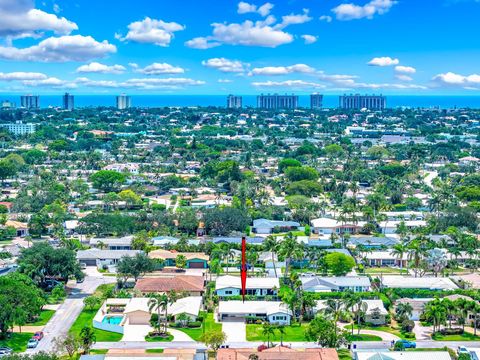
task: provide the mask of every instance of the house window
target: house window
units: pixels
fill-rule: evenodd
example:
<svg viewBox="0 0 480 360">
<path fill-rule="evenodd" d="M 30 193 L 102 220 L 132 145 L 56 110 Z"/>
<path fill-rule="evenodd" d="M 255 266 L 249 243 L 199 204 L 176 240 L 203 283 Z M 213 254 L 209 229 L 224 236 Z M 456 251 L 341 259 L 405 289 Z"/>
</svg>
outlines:
<svg viewBox="0 0 480 360">
<path fill-rule="evenodd" d="M 226 290 L 225 293 L 227 295 L 232 295 L 233 293 L 233 291 L 231 290 Z"/>
</svg>

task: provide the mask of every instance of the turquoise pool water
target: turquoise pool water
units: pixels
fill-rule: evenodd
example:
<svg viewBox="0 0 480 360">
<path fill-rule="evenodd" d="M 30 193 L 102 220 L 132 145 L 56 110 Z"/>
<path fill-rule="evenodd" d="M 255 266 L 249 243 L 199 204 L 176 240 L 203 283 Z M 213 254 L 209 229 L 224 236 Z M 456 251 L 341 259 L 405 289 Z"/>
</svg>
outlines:
<svg viewBox="0 0 480 360">
<path fill-rule="evenodd" d="M 123 316 L 105 316 L 102 321 L 102 323 L 106 323 L 115 325 L 119 325 L 121 322 L 123 318 Z"/>
</svg>

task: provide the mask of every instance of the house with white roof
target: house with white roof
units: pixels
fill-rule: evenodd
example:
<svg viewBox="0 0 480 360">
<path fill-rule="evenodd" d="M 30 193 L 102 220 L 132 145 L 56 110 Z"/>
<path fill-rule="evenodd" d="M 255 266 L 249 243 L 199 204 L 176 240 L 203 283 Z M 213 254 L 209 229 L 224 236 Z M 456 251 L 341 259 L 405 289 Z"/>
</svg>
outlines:
<svg viewBox="0 0 480 360">
<path fill-rule="evenodd" d="M 367 266 L 376 267 L 393 267 L 393 266 L 405 268 L 408 263 L 408 255 L 404 253 L 401 258 L 391 252 L 393 251 L 373 251 L 369 253 L 366 253 L 363 257 L 365 260 Z"/>
<path fill-rule="evenodd" d="M 373 299 L 363 299 L 362 302 L 362 306 L 361 308 L 364 313 L 365 322 L 375 325 L 382 325 L 386 323 L 386 317 L 388 314 L 388 312 L 384 306 L 383 302 L 381 300 Z M 314 309 L 315 313 L 319 312 L 323 310 L 327 307 L 327 300 L 317 300 Z"/>
<path fill-rule="evenodd" d="M 382 233 L 391 235 L 392 234 L 396 234 L 397 229 L 400 224 L 402 223 L 402 221 L 396 220 L 389 220 L 385 221 L 379 222 L 379 227 Z M 417 228 L 426 226 L 426 224 L 427 224 L 425 220 L 407 220 L 403 221 L 403 223 L 409 230 L 413 230 Z"/>
<path fill-rule="evenodd" d="M 256 318 L 262 320 L 266 320 L 272 324 L 281 325 L 290 325 L 292 314 L 285 303 L 274 301 L 220 301 L 217 309 L 218 319 L 221 321 L 236 319 Z"/>
<path fill-rule="evenodd" d="M 263 219 L 255 219 L 253 223 L 252 231 L 257 234 L 271 234 L 278 229 L 278 232 L 286 232 L 296 230 L 301 226 L 298 222 L 290 221 L 282 221 Z"/>
<path fill-rule="evenodd" d="M 344 291 L 363 292 L 370 291 L 371 285 L 369 278 L 366 276 L 350 276 L 328 277 L 320 277 L 301 277 L 302 286 L 304 291 L 313 292 L 329 292 Z"/>
<path fill-rule="evenodd" d="M 444 277 L 417 277 L 407 276 L 390 275 L 386 276 L 382 276 L 380 279 L 382 286 L 386 288 L 413 289 L 440 290 L 453 290 L 459 288 L 453 281 L 448 278 Z"/>
<path fill-rule="evenodd" d="M 450 354 L 446 351 L 424 351 L 420 352 L 408 351 L 390 351 L 386 350 L 384 351 L 356 351 L 354 354 L 354 360 L 451 360 Z"/>
<path fill-rule="evenodd" d="M 247 277 L 246 282 L 246 295 L 263 296 L 267 296 L 269 295 L 274 296 L 278 294 L 278 290 L 280 286 L 278 278 L 264 277 Z M 217 278 L 215 289 L 216 294 L 221 297 L 228 297 L 241 295 L 241 278 L 238 276 L 225 275 Z"/>
<path fill-rule="evenodd" d="M 313 233 L 321 235 L 326 235 L 335 234 L 339 235 L 344 233 L 353 234 L 358 233 L 366 222 L 361 221 L 354 223 L 347 223 L 336 220 L 331 218 L 326 218 L 324 217 L 311 220 L 311 229 Z"/>
</svg>

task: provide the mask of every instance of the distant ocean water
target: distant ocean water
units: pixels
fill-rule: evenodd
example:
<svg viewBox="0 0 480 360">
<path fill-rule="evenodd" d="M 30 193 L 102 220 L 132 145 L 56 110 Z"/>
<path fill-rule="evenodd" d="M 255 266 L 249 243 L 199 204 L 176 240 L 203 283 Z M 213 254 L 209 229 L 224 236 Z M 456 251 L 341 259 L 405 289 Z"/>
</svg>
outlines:
<svg viewBox="0 0 480 360">
<path fill-rule="evenodd" d="M 390 108 L 407 107 L 414 108 L 439 108 L 443 109 L 458 108 L 471 108 L 480 109 L 480 96 L 431 96 L 387 95 L 387 106 Z M 224 107 L 226 104 L 226 95 L 131 95 L 132 102 L 132 106 L 138 107 L 193 106 L 219 106 Z M 115 106 L 115 95 L 75 95 L 75 108 L 85 107 Z M 40 104 L 42 108 L 46 108 L 50 106 L 61 106 L 62 102 L 61 94 L 57 95 L 40 95 Z M 324 95 L 324 108 L 333 108 L 338 106 L 338 95 Z M 20 95 L 0 94 L 0 101 L 5 100 L 9 100 L 15 102 L 17 106 L 20 106 Z M 243 95 L 243 106 L 256 106 L 256 95 Z M 299 103 L 301 107 L 310 107 L 310 100 L 308 95 L 299 95 Z"/>
</svg>

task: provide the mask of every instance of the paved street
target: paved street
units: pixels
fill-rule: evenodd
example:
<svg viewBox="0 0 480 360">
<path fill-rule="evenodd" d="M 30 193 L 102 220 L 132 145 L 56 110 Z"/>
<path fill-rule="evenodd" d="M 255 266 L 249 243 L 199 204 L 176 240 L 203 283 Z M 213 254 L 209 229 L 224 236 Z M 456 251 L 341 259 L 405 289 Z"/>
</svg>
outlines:
<svg viewBox="0 0 480 360">
<path fill-rule="evenodd" d="M 55 337 L 59 337 L 67 334 L 68 331 L 82 310 L 83 308 L 83 299 L 94 292 L 97 287 L 103 284 L 116 282 L 116 277 L 104 277 L 94 269 L 89 269 L 85 271 L 87 274 L 83 283 L 80 284 L 72 283 L 73 288 L 68 298 L 64 301 L 44 328 L 44 337 L 35 349 L 28 349 L 26 353 L 35 353 L 41 351 L 52 351 L 54 347 L 53 341 Z"/>
</svg>

